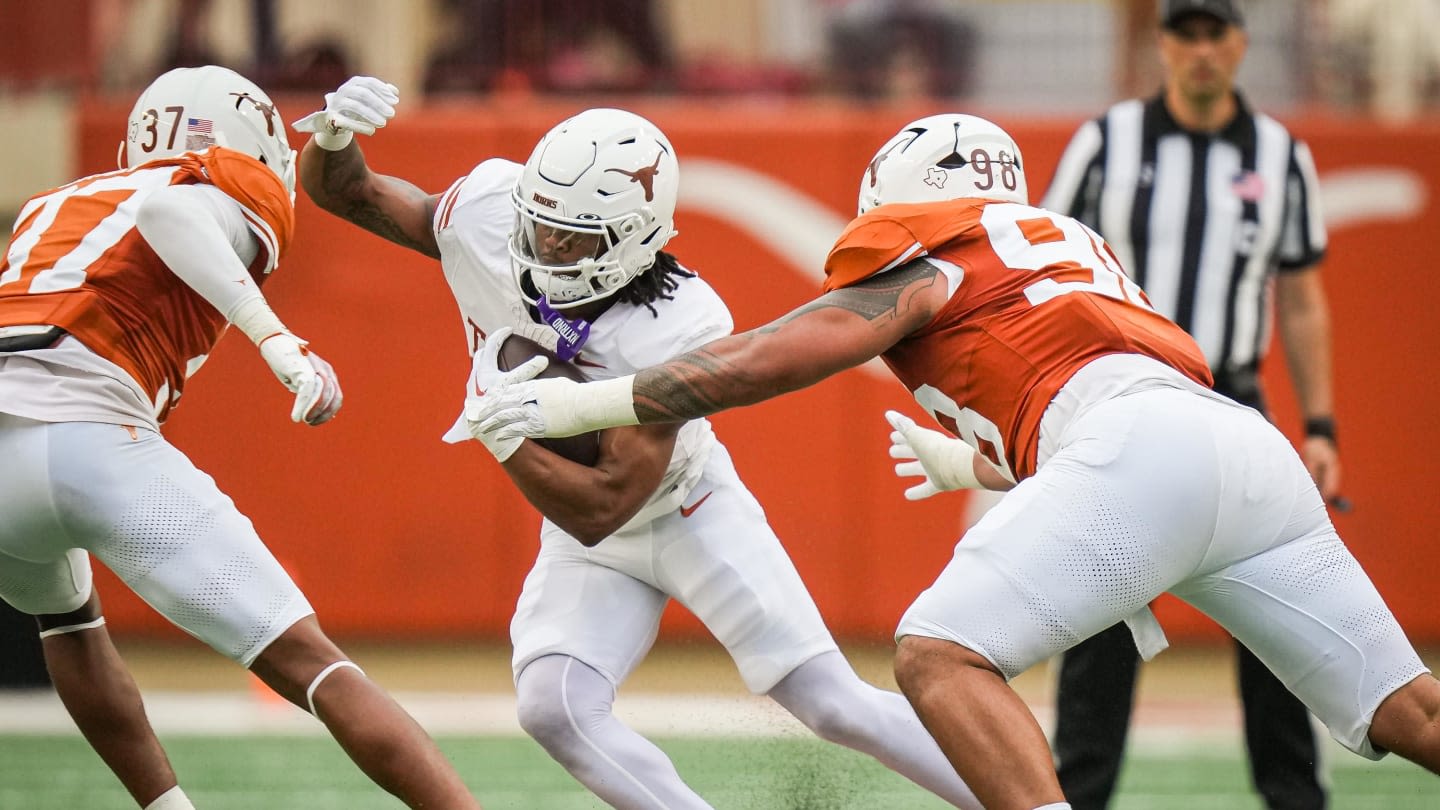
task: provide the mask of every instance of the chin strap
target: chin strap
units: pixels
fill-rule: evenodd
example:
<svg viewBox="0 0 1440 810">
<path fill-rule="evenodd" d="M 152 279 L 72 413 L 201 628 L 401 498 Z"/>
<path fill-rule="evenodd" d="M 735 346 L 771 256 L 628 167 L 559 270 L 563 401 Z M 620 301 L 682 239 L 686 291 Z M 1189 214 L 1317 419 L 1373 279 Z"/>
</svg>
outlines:
<svg viewBox="0 0 1440 810">
<path fill-rule="evenodd" d="M 557 356 L 563 361 L 569 362 L 578 354 L 590 335 L 591 323 L 583 319 L 569 319 L 550 305 L 543 294 L 537 300 L 536 307 L 541 319 L 558 335 Z"/>
</svg>

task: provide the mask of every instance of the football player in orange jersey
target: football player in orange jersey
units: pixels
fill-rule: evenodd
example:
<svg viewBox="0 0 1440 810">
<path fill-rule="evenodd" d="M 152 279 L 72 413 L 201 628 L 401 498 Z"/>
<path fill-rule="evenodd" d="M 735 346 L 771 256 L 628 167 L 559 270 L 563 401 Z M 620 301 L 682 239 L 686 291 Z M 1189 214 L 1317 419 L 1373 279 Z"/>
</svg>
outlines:
<svg viewBox="0 0 1440 810">
<path fill-rule="evenodd" d="M 952 561 L 908 609 L 897 630 L 896 678 L 951 762 L 989 810 L 1067 809 L 1043 732 L 1007 680 L 1096 632 L 1127 619 L 1142 650 L 1152 654 L 1165 645 L 1146 605 L 1167 590 L 1209 614 L 1259 656 L 1347 748 L 1374 759 L 1389 751 L 1440 771 L 1440 688 L 1331 523 L 1316 486 L 1288 440 L 1259 414 L 1212 392 L 1205 359 L 1195 342 L 1172 322 L 1156 314 L 1098 235 L 1074 219 L 1029 206 L 1020 152 L 1008 134 L 987 120 L 942 114 L 910 123 L 879 150 L 863 173 L 859 211 L 827 257 L 825 293 L 766 326 L 726 338 L 634 375 L 592 383 L 532 378 L 534 364 L 503 373 L 466 415 L 490 440 L 567 435 L 611 426 L 684 420 L 763 400 L 880 356 L 954 440 L 890 413 L 900 474 L 922 475 L 910 498 L 962 487 L 1014 488 L 957 546 Z"/>
<path fill-rule="evenodd" d="M 138 690 L 110 640 L 90 573 L 93 554 L 166 618 L 251 671 L 288 700 L 318 716 L 367 776 L 414 808 L 479 807 L 432 739 L 324 635 L 306 599 L 227 496 L 158 432 L 162 423 L 229 323 L 252 340 L 280 381 L 296 396 L 290 417 L 314 426 L 330 420 L 342 404 L 334 371 L 281 323 L 258 288 L 289 245 L 293 229 L 294 156 L 275 106 L 257 86 L 228 69 L 211 66 L 169 71 L 144 90 L 131 113 L 119 171 L 85 177 L 30 199 L 22 209 L 0 268 L 0 478 L 0 598 L 38 619 L 46 661 L 56 690 L 82 733 L 138 803 L 151 810 L 181 810 L 192 807 L 148 722 Z"/>
</svg>

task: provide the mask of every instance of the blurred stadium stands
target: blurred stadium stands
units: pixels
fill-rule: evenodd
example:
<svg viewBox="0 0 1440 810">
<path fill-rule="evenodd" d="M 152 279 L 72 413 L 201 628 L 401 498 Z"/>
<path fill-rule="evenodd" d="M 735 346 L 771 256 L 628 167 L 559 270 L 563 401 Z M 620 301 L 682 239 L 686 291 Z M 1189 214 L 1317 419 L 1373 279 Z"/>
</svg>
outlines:
<svg viewBox="0 0 1440 810">
<path fill-rule="evenodd" d="M 532 73 L 528 80 L 487 77 L 470 83 L 479 91 L 603 87 L 638 63 L 652 74 L 628 88 L 666 92 L 798 93 L 837 91 L 835 63 L 854 60 L 856 53 L 833 54 L 827 44 L 829 25 L 847 14 L 958 20 L 971 29 L 966 99 L 986 107 L 1057 112 L 1088 111 L 1118 96 L 1145 89 L 1154 12 L 1153 0 L 735 0 L 724 4 L 687 0 L 222 0 L 0 0 L 11 38 L 0 56 L 0 88 L 7 92 L 50 89 L 129 93 L 173 64 L 212 59 L 246 73 L 275 90 L 323 85 L 327 58 L 357 72 L 384 75 L 404 90 L 420 91 L 436 58 Z M 1434 0 L 1252 0 L 1246 4 L 1253 47 L 1242 82 L 1262 107 L 1284 109 L 1301 105 L 1364 105 L 1373 95 L 1387 115 L 1415 115 L 1433 102 L 1440 47 L 1434 40 L 1440 4 Z"/>
<path fill-rule="evenodd" d="M 244 72 L 274 93 L 323 91 L 354 72 L 382 76 L 403 89 L 409 108 L 420 95 L 612 92 L 766 96 L 841 95 L 856 90 L 852 67 L 885 75 L 867 82 L 869 100 L 942 92 L 976 110 L 1068 117 L 1090 114 L 1121 96 L 1150 92 L 1155 85 L 1152 0 L 733 0 L 724 4 L 693 0 L 50 0 L 0 0 L 0 14 L 10 35 L 0 54 L 0 97 L 7 111 L 0 131 L 14 147 L 1 156 L 0 211 L 13 209 L 19 191 L 63 179 L 69 166 L 69 102 L 85 94 L 129 96 L 165 67 L 213 60 Z M 1440 0 L 1251 0 L 1247 5 L 1253 46 L 1240 80 L 1253 101 L 1272 112 L 1322 108 L 1403 120 L 1435 108 Z M 832 22 L 859 14 L 892 21 L 857 39 L 832 38 Z M 916 19 L 908 39 L 896 19 Z M 942 16 L 949 27 L 938 40 L 933 32 Z"/>
<path fill-rule="evenodd" d="M 1132 61 L 1148 61 L 1152 0 L 739 0 L 721 5 L 697 0 L 425 0 L 397 3 L 380 0 L 53 0 L 43 3 L 0 0 L 14 43 L 0 58 L 0 85 L 10 90 L 50 88 L 129 93 L 175 62 L 211 59 L 243 71 L 274 90 L 324 83 L 315 71 L 300 71 L 325 52 L 355 71 L 383 75 L 408 92 L 423 88 L 432 59 L 449 54 L 465 62 L 531 73 L 530 80 L 484 78 L 470 83 L 477 89 L 555 89 L 564 73 L 573 87 L 603 86 L 635 62 L 666 74 L 631 83 L 638 89 L 677 92 L 787 93 L 836 91 L 834 63 L 854 60 L 856 53 L 832 54 L 827 46 L 829 24 L 843 14 L 862 12 L 952 18 L 970 26 L 973 75 L 962 82 L 967 100 L 985 107 L 1059 112 L 1087 111 L 1131 89 Z M 1323 54 L 1331 48 L 1328 6 L 1355 5 L 1363 0 L 1268 0 L 1249 4 L 1254 47 L 1246 83 L 1260 104 L 1271 107 L 1323 102 Z M 1344 17 L 1339 32 L 1359 38 L 1361 26 Z"/>
</svg>

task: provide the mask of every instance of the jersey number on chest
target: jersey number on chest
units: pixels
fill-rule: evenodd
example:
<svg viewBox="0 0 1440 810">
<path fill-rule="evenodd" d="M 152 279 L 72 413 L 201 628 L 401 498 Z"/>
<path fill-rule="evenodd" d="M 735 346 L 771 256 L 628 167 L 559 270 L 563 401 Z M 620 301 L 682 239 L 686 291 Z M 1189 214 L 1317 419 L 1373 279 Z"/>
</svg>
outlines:
<svg viewBox="0 0 1440 810">
<path fill-rule="evenodd" d="M 1024 288 L 1024 294 L 1032 305 L 1038 306 L 1059 296 L 1080 292 L 1088 292 L 1123 301 L 1153 311 L 1143 291 L 1126 274 L 1097 234 L 1076 220 L 1020 204 L 990 204 L 985 209 L 980 219 L 996 256 L 1013 270 L 1046 271 L 1048 276 Z"/>
</svg>

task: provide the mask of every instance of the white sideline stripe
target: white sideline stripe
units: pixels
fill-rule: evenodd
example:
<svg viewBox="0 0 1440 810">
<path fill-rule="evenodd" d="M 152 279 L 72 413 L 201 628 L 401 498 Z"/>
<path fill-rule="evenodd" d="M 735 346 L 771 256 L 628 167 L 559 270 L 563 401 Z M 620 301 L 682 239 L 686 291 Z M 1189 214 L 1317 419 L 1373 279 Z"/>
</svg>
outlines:
<svg viewBox="0 0 1440 810">
<path fill-rule="evenodd" d="M 809 734 L 799 723 L 768 699 L 744 695 L 622 695 L 616 706 L 617 717 L 646 735 L 766 737 Z M 325 735 L 325 726 L 301 709 L 276 699 L 268 700 L 241 692 L 148 691 L 143 695 L 150 721 L 159 734 L 298 734 Z M 432 735 L 523 735 L 516 718 L 514 694 L 476 693 L 401 692 L 392 694 Z M 58 698 L 48 690 L 0 691 L 0 734 L 50 734 L 76 731 Z"/>
<path fill-rule="evenodd" d="M 771 700 L 748 695 L 660 694 L 621 694 L 615 705 L 618 718 L 646 736 L 767 738 L 808 736 L 808 730 Z M 269 701 L 246 692 L 205 692 L 151 691 L 143 694 L 151 723 L 160 735 L 326 735 L 321 723 L 301 709 L 275 699 Z M 401 692 L 393 694 L 427 731 L 438 736 L 474 735 L 522 736 L 516 718 L 513 693 Z M 1201 712 L 1179 711 L 1147 720 L 1142 706 L 1132 736 L 1135 743 L 1156 754 L 1172 749 L 1194 751 L 1196 746 L 1237 747 L 1241 745 L 1238 711 Z M 0 690 L 0 734 L 79 734 L 56 696 L 48 690 Z M 1054 716 L 1048 706 L 1034 707 L 1042 727 L 1051 728 Z"/>
</svg>

